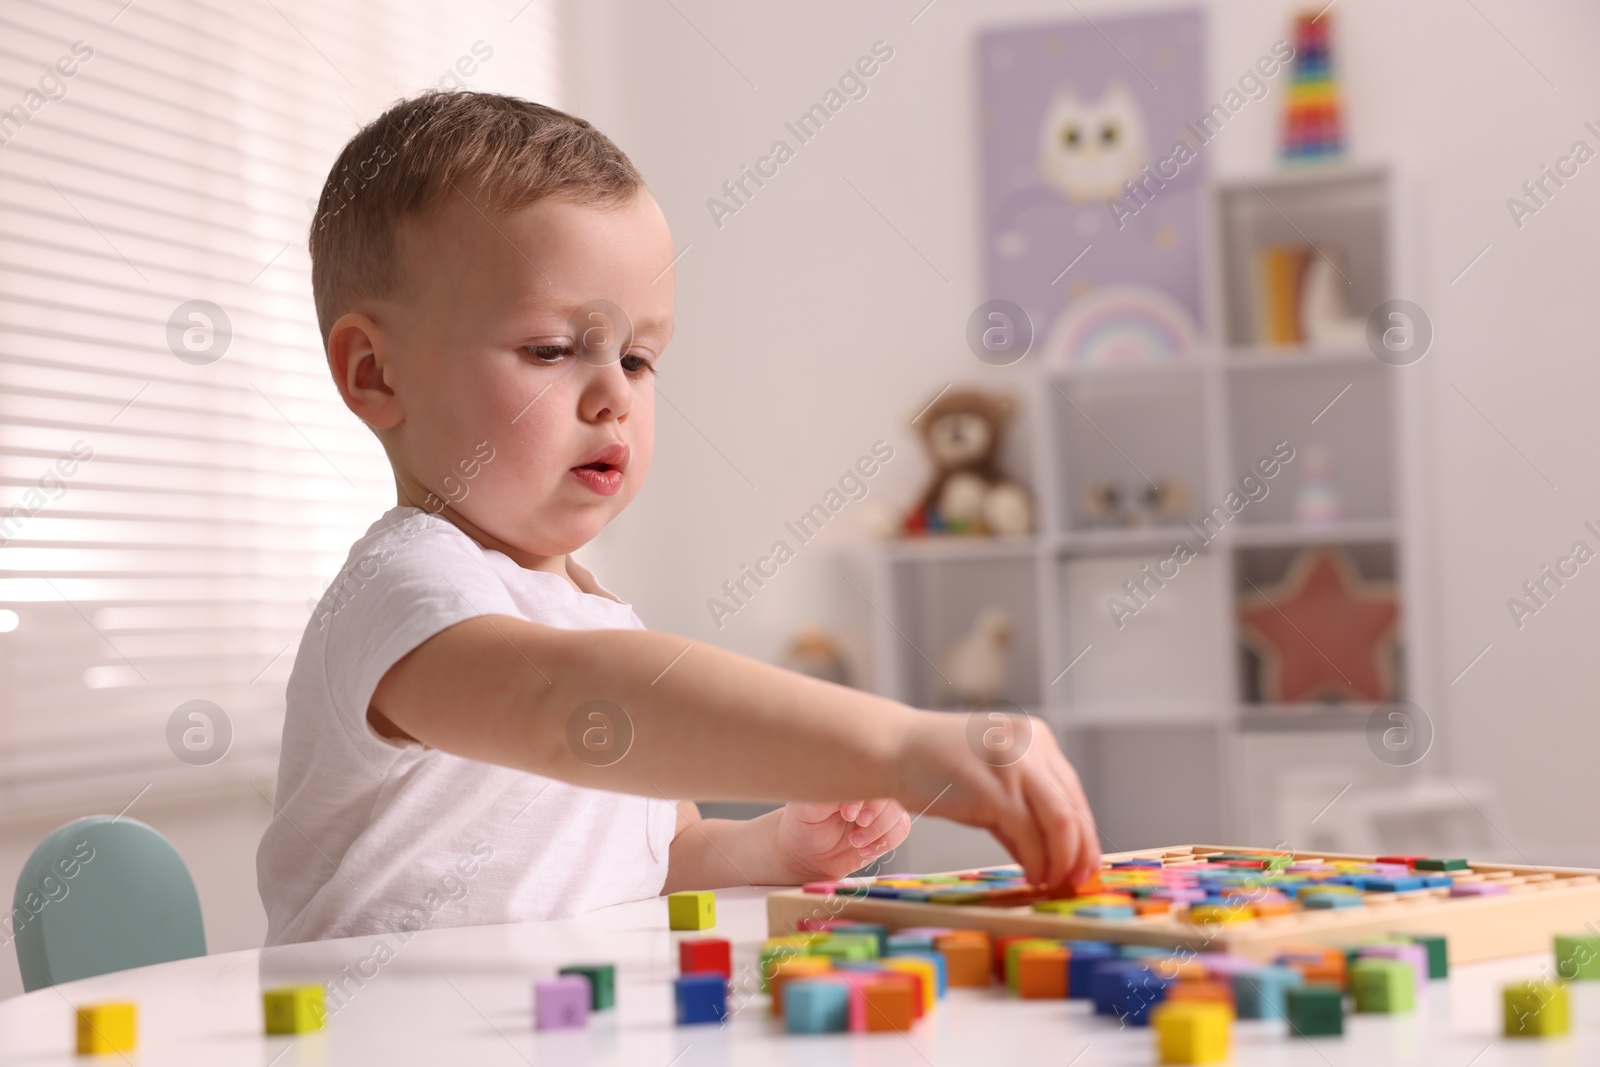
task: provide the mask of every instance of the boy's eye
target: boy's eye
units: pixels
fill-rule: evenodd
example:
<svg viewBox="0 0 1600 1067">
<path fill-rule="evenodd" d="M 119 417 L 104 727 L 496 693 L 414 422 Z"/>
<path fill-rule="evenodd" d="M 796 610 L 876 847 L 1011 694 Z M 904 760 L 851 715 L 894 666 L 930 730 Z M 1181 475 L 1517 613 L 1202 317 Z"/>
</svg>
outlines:
<svg viewBox="0 0 1600 1067">
<path fill-rule="evenodd" d="M 652 362 L 646 358 L 635 355 L 626 355 L 621 358 L 620 362 L 625 372 L 631 375 L 656 374 L 655 368 Z"/>
<path fill-rule="evenodd" d="M 523 351 L 543 362 L 553 363 L 573 354 L 572 345 L 565 343 L 557 344 L 529 345 L 523 346 Z"/>
</svg>

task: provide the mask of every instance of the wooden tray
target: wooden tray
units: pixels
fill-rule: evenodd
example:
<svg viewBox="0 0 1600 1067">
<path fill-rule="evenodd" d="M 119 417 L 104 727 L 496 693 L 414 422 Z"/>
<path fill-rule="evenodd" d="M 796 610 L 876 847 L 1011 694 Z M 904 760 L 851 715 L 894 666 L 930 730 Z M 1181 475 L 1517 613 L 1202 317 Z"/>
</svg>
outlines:
<svg viewBox="0 0 1600 1067">
<path fill-rule="evenodd" d="M 1142 916 L 1129 920 L 1104 920 L 1033 911 L 1030 906 L 955 905 L 809 893 L 798 889 L 775 892 L 767 899 L 769 932 L 774 936 L 794 932 L 800 919 L 837 917 L 884 924 L 893 929 L 923 925 L 983 929 L 994 935 L 1029 934 L 1062 939 L 1085 939 L 1231 953 L 1267 961 L 1291 945 L 1348 943 L 1393 932 L 1445 936 L 1452 964 L 1551 950 L 1553 936 L 1559 933 L 1600 933 L 1600 870 L 1471 863 L 1467 870 L 1447 872 L 1458 881 L 1504 881 L 1508 892 L 1491 896 L 1450 898 L 1446 888 L 1364 893 L 1363 907 L 1298 911 L 1219 925 L 1193 925 L 1182 912 Z M 1282 856 L 1275 850 L 1204 845 L 1184 845 L 1105 855 L 1104 863 L 1134 859 L 1161 859 L 1166 866 L 1218 852 Z M 1337 853 L 1296 854 L 1295 861 L 1318 859 L 1374 862 L 1376 857 Z"/>
</svg>

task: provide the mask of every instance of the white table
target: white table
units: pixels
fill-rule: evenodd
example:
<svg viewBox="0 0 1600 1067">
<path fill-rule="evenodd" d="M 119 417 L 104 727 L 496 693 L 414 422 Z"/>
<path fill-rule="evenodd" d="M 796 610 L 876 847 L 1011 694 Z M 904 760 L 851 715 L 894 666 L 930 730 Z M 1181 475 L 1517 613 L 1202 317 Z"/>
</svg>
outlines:
<svg viewBox="0 0 1600 1067">
<path fill-rule="evenodd" d="M 813 1065 L 1019 1065 L 1053 1067 L 1155 1063 L 1152 1033 L 1091 1015 L 1085 1001 L 1017 1001 L 998 989 L 955 990 L 909 1034 L 784 1035 L 761 994 L 739 1007 L 726 1027 L 674 1025 L 671 990 L 678 938 L 667 930 L 665 901 L 655 898 L 561 922 L 421 931 L 383 960 L 374 936 L 213 955 L 83 980 L 0 1002 L 0 1065 L 122 1064 L 115 1054 L 91 1060 L 73 1056 L 74 1004 L 125 998 L 138 1003 L 139 1050 L 126 1059 L 136 1065 L 287 1067 L 298 1065 L 535 1065 L 659 1067 L 742 1064 Z M 1600 1064 L 1600 982 L 1571 986 L 1574 1033 L 1556 1041 L 1500 1038 L 1500 988 L 1508 981 L 1539 976 L 1547 955 L 1459 967 L 1448 981 L 1434 982 L 1415 1013 L 1403 1016 L 1351 1015 L 1343 1038 L 1300 1039 L 1287 1036 L 1285 1023 L 1246 1021 L 1235 1025 L 1233 1063 L 1338 1067 L 1396 1063 L 1476 1067 Z M 614 962 L 618 968 L 618 1007 L 593 1017 L 586 1031 L 534 1031 L 531 1013 L 531 983 L 567 963 Z M 349 991 L 322 1033 L 294 1038 L 263 1036 L 259 991 L 279 984 L 320 982 L 343 974 Z M 718 926 L 707 933 L 733 940 L 735 971 L 752 971 L 766 931 L 763 890 L 719 891 Z"/>
</svg>

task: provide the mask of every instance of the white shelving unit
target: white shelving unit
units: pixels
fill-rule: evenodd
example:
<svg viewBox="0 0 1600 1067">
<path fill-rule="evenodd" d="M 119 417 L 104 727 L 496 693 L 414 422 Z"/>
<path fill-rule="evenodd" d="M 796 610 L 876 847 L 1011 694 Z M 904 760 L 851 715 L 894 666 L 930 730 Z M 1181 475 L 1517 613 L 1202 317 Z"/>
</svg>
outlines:
<svg viewBox="0 0 1600 1067">
<path fill-rule="evenodd" d="M 874 608 L 873 657 L 876 690 L 921 707 L 953 707 L 937 664 L 985 605 L 1001 605 L 1013 619 L 1008 699 L 1056 728 L 1084 778 L 1104 831 L 1118 849 L 1206 839 L 1244 842 L 1273 833 L 1260 783 L 1272 777 L 1260 760 L 1317 763 L 1334 750 L 1347 760 L 1373 706 L 1267 706 L 1252 695 L 1237 633 L 1237 602 L 1250 585 L 1277 582 L 1301 547 L 1330 544 L 1347 547 L 1367 579 L 1394 581 L 1401 603 L 1399 696 L 1426 708 L 1432 705 L 1420 533 L 1414 506 L 1420 484 L 1413 428 L 1418 369 L 1379 362 L 1366 347 L 1263 348 L 1253 342 L 1252 273 L 1258 246 L 1288 242 L 1338 245 L 1345 254 L 1353 310 L 1361 316 L 1402 291 L 1395 178 L 1384 168 L 1349 168 L 1215 183 L 1208 205 L 1210 342 L 1184 362 L 1131 367 L 1047 368 L 1031 358 L 1018 365 L 1017 386 L 1031 429 L 1026 467 L 1038 502 L 1039 532 L 1032 537 L 997 539 L 926 538 L 876 545 L 863 556 Z M 1263 498 L 1248 505 L 1204 547 L 1192 530 L 1168 527 L 1094 528 L 1083 513 L 1084 487 L 1108 480 L 1135 491 L 1151 480 L 1176 479 L 1188 489 L 1190 518 L 1217 502 L 1281 439 L 1296 449 Z M 1295 498 L 1313 446 L 1325 451 L 1342 506 L 1338 522 L 1313 527 L 1295 521 Z M 1199 551 L 1119 629 L 1105 601 L 1172 552 L 1180 538 Z"/>
</svg>

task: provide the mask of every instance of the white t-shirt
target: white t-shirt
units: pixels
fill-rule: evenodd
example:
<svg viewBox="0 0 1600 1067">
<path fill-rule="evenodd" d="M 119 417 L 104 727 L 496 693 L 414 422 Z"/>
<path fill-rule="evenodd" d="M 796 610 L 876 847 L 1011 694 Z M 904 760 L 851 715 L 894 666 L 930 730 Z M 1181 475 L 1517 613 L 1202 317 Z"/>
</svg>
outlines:
<svg viewBox="0 0 1600 1067">
<path fill-rule="evenodd" d="M 433 927 L 555 919 L 661 893 L 677 816 L 673 801 L 605 792 L 453 755 L 412 742 L 389 741 L 371 729 L 366 714 L 374 689 L 390 666 L 435 633 L 475 616 L 502 613 L 565 629 L 644 629 L 635 612 L 603 589 L 576 563 L 569 569 L 584 593 L 559 574 L 523 568 L 501 552 L 483 548 L 451 523 L 416 507 L 397 507 L 384 514 L 356 544 L 307 625 L 289 681 L 274 817 L 257 850 L 258 887 L 268 918 L 267 945 Z"/>
</svg>

